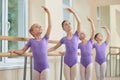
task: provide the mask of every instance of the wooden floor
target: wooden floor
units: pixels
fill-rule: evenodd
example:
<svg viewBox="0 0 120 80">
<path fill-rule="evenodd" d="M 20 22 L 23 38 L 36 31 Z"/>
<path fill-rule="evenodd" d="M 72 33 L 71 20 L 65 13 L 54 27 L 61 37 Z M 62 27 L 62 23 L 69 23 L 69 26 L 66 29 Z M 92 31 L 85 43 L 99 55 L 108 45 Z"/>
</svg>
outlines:
<svg viewBox="0 0 120 80">
<path fill-rule="evenodd" d="M 120 77 L 116 78 L 109 77 L 111 78 L 107 78 L 104 80 L 120 80 Z"/>
</svg>

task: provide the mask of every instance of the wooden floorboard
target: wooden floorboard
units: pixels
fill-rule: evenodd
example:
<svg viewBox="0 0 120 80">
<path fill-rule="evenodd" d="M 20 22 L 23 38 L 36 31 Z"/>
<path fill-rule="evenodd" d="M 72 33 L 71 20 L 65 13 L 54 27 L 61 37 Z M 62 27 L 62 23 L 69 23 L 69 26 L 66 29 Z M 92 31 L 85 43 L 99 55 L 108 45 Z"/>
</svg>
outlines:
<svg viewBox="0 0 120 80">
<path fill-rule="evenodd" d="M 120 80 L 120 77 L 116 78 L 115 76 L 115 78 L 109 77 L 104 80 Z"/>
</svg>

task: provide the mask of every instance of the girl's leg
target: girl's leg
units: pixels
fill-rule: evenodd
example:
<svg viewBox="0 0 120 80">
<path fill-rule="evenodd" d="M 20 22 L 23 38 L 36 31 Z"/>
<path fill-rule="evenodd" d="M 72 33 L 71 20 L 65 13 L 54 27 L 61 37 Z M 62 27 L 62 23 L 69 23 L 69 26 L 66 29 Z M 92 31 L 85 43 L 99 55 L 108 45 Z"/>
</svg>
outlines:
<svg viewBox="0 0 120 80">
<path fill-rule="evenodd" d="M 85 68 L 81 63 L 80 66 L 80 75 L 81 79 L 79 80 L 85 80 Z"/>
<path fill-rule="evenodd" d="M 70 67 L 68 65 L 64 64 L 64 72 L 65 80 L 70 80 Z"/>
<path fill-rule="evenodd" d="M 40 77 L 41 79 L 39 80 L 49 80 L 49 69 L 47 68 L 45 69 L 41 72 Z"/>
<path fill-rule="evenodd" d="M 101 80 L 100 77 L 100 67 L 99 63 L 95 62 L 96 74 L 96 76 L 97 80 Z"/>
<path fill-rule="evenodd" d="M 77 75 L 77 64 L 76 64 L 72 66 L 70 70 L 70 80 L 75 80 Z"/>
<path fill-rule="evenodd" d="M 38 71 L 34 70 L 33 73 L 33 80 L 40 80 L 40 73 Z"/>
<path fill-rule="evenodd" d="M 105 80 L 105 76 L 106 68 L 106 62 L 105 62 L 101 64 L 100 71 L 100 77 L 101 79 L 99 80 Z"/>
<path fill-rule="evenodd" d="M 88 80 L 92 80 L 92 63 L 91 63 L 87 66 L 86 70 L 86 74 L 85 79 Z"/>
</svg>

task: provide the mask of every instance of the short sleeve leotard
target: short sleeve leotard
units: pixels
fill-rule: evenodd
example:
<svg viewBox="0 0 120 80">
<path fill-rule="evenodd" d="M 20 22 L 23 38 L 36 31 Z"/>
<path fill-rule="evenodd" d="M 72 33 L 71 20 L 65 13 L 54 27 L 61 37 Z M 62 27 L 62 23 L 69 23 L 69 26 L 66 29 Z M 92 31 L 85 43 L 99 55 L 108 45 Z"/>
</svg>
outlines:
<svg viewBox="0 0 120 80">
<path fill-rule="evenodd" d="M 90 40 L 92 39 L 88 40 L 86 44 L 79 43 L 78 49 L 79 48 L 81 52 L 81 60 L 80 60 L 82 65 L 86 68 L 92 61 L 92 40 Z"/>
<path fill-rule="evenodd" d="M 40 72 L 45 69 L 48 68 L 49 68 L 48 60 L 47 56 L 48 42 L 48 37 L 46 35 L 39 41 L 38 41 L 32 38 L 33 39 L 30 39 L 26 45 L 26 46 L 31 47 L 32 52 L 33 54 L 34 64 L 34 68 L 35 70 Z"/>
<path fill-rule="evenodd" d="M 79 36 L 77 32 L 75 32 L 75 33 L 72 38 L 73 39 L 67 39 L 67 37 L 63 37 L 60 41 L 60 43 L 65 44 L 66 52 L 64 56 L 64 63 L 70 67 L 71 67 L 77 63 L 78 61 L 78 51 L 77 53 L 78 46 Z"/>
</svg>

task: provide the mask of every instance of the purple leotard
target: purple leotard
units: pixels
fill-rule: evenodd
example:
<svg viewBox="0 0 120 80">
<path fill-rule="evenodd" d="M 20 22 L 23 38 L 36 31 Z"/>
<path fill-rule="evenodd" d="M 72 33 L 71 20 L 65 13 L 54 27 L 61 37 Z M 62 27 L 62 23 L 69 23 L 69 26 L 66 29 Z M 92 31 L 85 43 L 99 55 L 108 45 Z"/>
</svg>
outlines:
<svg viewBox="0 0 120 80">
<path fill-rule="evenodd" d="M 26 45 L 26 46 L 31 47 L 32 53 L 33 53 L 34 65 L 34 69 L 39 72 L 42 72 L 44 69 L 49 68 L 48 60 L 47 56 L 48 42 L 48 37 L 46 35 L 39 41 L 38 41 L 34 39 L 30 39 Z"/>
<path fill-rule="evenodd" d="M 92 40 L 90 38 L 89 42 L 88 40 L 86 44 L 79 43 L 79 46 L 78 47 L 81 51 L 81 60 L 80 60 L 82 65 L 86 68 L 87 68 L 87 67 L 92 61 Z"/>
<path fill-rule="evenodd" d="M 71 67 L 77 63 L 78 61 L 78 51 L 77 53 L 78 46 L 79 36 L 77 32 L 76 31 L 74 35 L 73 35 L 72 39 L 68 40 L 70 39 L 67 39 L 67 37 L 63 37 L 60 41 L 60 43 L 64 44 L 62 43 L 64 43 L 66 48 L 66 52 L 64 56 L 64 63 L 70 67 Z"/>
<path fill-rule="evenodd" d="M 106 61 L 106 54 L 105 54 L 107 43 L 105 42 L 100 45 L 96 43 L 93 44 L 93 48 L 95 48 L 96 52 L 96 54 L 95 61 L 100 64 L 100 65 Z"/>
</svg>

